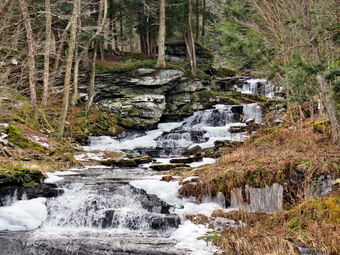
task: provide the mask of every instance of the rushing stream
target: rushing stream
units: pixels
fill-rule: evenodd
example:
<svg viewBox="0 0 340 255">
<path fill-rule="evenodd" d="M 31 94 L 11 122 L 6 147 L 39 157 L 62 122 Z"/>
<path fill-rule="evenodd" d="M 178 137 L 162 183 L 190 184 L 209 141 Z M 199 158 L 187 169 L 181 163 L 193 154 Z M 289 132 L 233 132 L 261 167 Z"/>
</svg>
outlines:
<svg viewBox="0 0 340 255">
<path fill-rule="evenodd" d="M 16 197 L 8 198 L 4 206 L 0 208 L 0 230 L 13 230 L 11 231 L 0 231 L 0 255 L 55 254 L 67 255 L 78 254 L 182 254 L 213 254 L 217 249 L 202 240 L 195 239 L 210 231 L 202 226 L 197 226 L 184 219 L 184 213 L 201 213 L 209 215 L 213 210 L 222 206 L 216 201 L 206 201 L 201 206 L 188 199 L 180 199 L 177 195 L 179 182 L 159 182 L 159 177 L 149 177 L 153 174 L 149 167 L 123 168 L 97 167 L 90 167 L 62 173 L 54 174 L 45 183 L 57 183 L 56 189 L 60 190 L 61 195 L 51 198 L 38 198 L 26 201 L 24 196 L 18 202 Z M 261 123 L 262 110 L 256 103 L 247 105 L 216 105 L 214 108 L 198 112 L 179 123 L 160 123 L 158 129 L 146 132 L 128 132 L 116 137 L 90 137 L 90 144 L 83 148 L 88 151 L 99 150 L 122 151 L 136 155 L 150 155 L 154 157 L 167 157 L 178 156 L 197 145 L 203 148 L 212 147 L 217 140 L 243 141 L 251 132 L 246 128 L 251 123 Z M 245 93 L 258 92 L 251 83 L 239 89 Z M 196 162 L 192 166 L 215 162 L 205 158 L 200 164 Z M 267 86 L 264 93 L 272 94 L 271 88 Z M 170 159 L 158 159 L 162 162 L 168 162 Z"/>
</svg>

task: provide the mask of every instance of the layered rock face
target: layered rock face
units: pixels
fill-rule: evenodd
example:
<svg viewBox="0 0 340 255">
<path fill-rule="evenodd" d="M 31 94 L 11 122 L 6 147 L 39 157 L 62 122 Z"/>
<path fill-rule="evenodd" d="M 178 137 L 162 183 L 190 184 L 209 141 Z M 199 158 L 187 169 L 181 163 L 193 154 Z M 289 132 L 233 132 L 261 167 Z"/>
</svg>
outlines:
<svg viewBox="0 0 340 255">
<path fill-rule="evenodd" d="M 123 118 L 132 124 L 136 128 L 145 129 L 154 128 L 161 119 L 166 120 L 173 120 L 191 115 L 195 111 L 200 110 L 217 102 L 217 98 L 205 91 L 209 91 L 209 80 L 194 79 L 186 76 L 181 70 L 169 69 L 161 70 L 145 68 L 141 68 L 133 71 L 123 73 L 109 72 L 105 72 L 97 74 L 95 82 L 96 90 L 96 103 L 117 113 Z"/>
</svg>

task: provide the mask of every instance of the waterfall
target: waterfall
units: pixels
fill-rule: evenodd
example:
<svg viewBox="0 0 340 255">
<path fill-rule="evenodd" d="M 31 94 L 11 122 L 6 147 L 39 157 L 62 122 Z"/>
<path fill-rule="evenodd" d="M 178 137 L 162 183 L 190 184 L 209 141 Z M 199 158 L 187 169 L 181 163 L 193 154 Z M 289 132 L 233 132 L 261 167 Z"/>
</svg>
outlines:
<svg viewBox="0 0 340 255">
<path fill-rule="evenodd" d="M 266 79 L 247 79 L 243 84 L 239 85 L 234 85 L 237 90 L 237 91 L 242 93 L 243 94 L 251 94 L 264 96 L 270 98 L 274 98 L 275 96 L 275 88 L 274 84 Z"/>
<path fill-rule="evenodd" d="M 252 120 L 256 123 L 261 123 L 262 117 L 262 112 L 261 108 L 257 103 L 242 105 L 216 105 L 211 109 L 196 112 L 191 116 L 178 123 L 159 123 L 158 129 L 142 133 L 140 132 L 124 134 L 116 137 L 89 137 L 90 145 L 84 147 L 85 151 L 98 150 L 121 151 L 136 155 L 141 154 L 148 154 L 154 157 L 162 157 L 177 156 L 183 153 L 188 149 L 197 145 L 203 148 L 213 147 L 215 141 L 222 140 L 239 141 L 243 141 L 250 135 L 247 131 L 247 122 Z"/>
</svg>

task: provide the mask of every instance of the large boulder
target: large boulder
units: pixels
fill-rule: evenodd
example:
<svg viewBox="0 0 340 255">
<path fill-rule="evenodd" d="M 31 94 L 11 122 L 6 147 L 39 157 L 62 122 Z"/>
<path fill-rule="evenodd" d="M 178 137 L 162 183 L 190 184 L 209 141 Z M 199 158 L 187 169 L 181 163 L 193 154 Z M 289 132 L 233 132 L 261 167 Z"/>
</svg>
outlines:
<svg viewBox="0 0 340 255">
<path fill-rule="evenodd" d="M 95 83 L 96 93 L 95 102 L 99 105 L 117 113 L 129 125 L 135 128 L 144 129 L 154 128 L 160 120 L 168 120 L 179 119 L 191 115 L 194 111 L 201 110 L 210 105 L 216 104 L 219 100 L 216 96 L 205 92 L 210 90 L 210 79 L 199 79 L 186 76 L 183 71 L 175 69 L 165 69 L 141 68 L 134 70 L 123 72 L 117 72 L 109 71 L 101 72 L 96 75 Z M 80 89 L 86 90 L 85 84 Z"/>
</svg>

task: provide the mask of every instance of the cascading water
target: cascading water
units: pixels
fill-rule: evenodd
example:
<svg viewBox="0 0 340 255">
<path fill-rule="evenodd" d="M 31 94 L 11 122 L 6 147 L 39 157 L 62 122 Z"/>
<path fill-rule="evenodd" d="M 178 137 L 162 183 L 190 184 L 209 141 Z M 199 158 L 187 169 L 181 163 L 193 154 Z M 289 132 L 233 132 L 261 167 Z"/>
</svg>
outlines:
<svg viewBox="0 0 340 255">
<path fill-rule="evenodd" d="M 66 255 L 81 254 L 168 254 L 198 254 L 187 250 L 189 246 L 203 250 L 207 248 L 205 241 L 195 239 L 205 233 L 198 227 L 193 233 L 194 225 L 190 225 L 184 235 L 175 230 L 182 220 L 178 217 L 188 210 L 185 205 L 180 213 L 180 206 L 175 209 L 155 195 L 150 195 L 140 189 L 132 186 L 132 181 L 151 175 L 151 170 L 143 168 L 132 168 L 128 169 L 114 168 L 102 168 L 89 167 L 84 170 L 57 174 L 45 182 L 57 182 L 57 189 L 62 191 L 62 195 L 47 199 L 43 198 L 16 202 L 14 198 L 6 199 L 5 207 L 0 208 L 0 225 L 8 226 L 3 229 L 20 230 L 27 230 L 22 232 L 0 232 L 0 246 L 5 255 L 50 254 Z M 217 105 L 212 109 L 197 112 L 192 116 L 179 123 L 160 123 L 158 129 L 146 132 L 135 132 L 125 133 L 116 137 L 90 137 L 90 146 L 84 146 L 85 150 L 100 150 L 123 151 L 135 154 L 150 154 L 154 156 L 178 156 L 189 148 L 198 145 L 203 148 L 213 146 L 215 141 L 220 140 L 243 141 L 249 134 L 247 127 L 249 122 L 261 123 L 261 109 L 256 103 L 246 105 Z M 173 201 L 181 200 L 175 196 L 179 187 L 178 183 L 170 183 Z M 185 236 L 193 234 L 193 242 L 188 246 L 186 239 L 179 247 L 175 247 Z M 215 203 L 209 203 L 204 207 L 204 211 L 210 211 L 220 206 Z M 160 186 L 150 187 L 151 183 L 146 184 L 148 188 L 152 188 L 158 192 L 166 186 L 163 181 Z M 164 190 L 164 198 L 168 198 L 170 190 Z M 189 201 L 190 210 L 198 205 Z M 176 232 L 176 238 L 168 238 Z M 189 223 L 185 223 L 183 229 L 187 228 Z M 16 213 L 25 207 L 21 214 Z M 211 249 L 209 252 L 200 254 L 212 254 Z M 39 227 L 31 232 L 26 231 Z M 7 215 L 13 212 L 13 217 Z M 178 215 L 172 213 L 174 209 Z"/>
<path fill-rule="evenodd" d="M 144 133 L 146 134 L 137 133 L 115 137 L 90 137 L 90 145 L 83 147 L 87 150 L 99 150 L 122 151 L 133 154 L 148 154 L 154 157 L 166 157 L 177 156 L 181 154 L 191 147 L 198 145 L 202 148 L 213 147 L 216 140 L 244 141 L 250 134 L 245 130 L 247 126 L 246 121 L 253 120 L 256 124 L 261 122 L 262 111 L 260 105 L 255 104 L 237 105 L 215 105 L 213 109 L 195 112 L 193 115 L 187 118 L 182 122 L 178 123 L 163 123 L 159 124 L 158 129 Z"/>
</svg>

